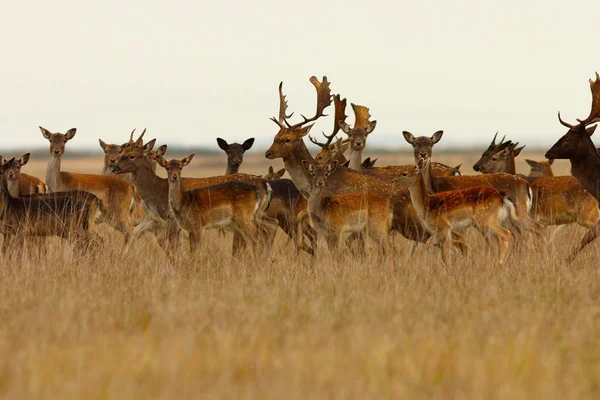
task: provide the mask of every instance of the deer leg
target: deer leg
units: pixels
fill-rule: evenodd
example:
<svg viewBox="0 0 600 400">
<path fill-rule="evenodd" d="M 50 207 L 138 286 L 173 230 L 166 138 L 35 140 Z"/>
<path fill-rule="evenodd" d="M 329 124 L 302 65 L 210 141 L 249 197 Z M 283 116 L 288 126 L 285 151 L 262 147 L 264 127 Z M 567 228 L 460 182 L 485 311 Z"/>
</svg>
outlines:
<svg viewBox="0 0 600 400">
<path fill-rule="evenodd" d="M 585 235 L 582 239 L 579 245 L 567 258 L 567 262 L 571 262 L 577 257 L 578 253 L 582 251 L 586 246 L 597 238 L 600 234 L 600 221 L 590 229 Z"/>
<path fill-rule="evenodd" d="M 497 224 L 496 225 L 492 225 L 485 228 L 486 237 L 493 237 L 494 241 L 496 242 L 495 245 L 498 258 L 498 266 L 503 266 L 508 252 L 510 240 L 512 236 L 511 232 L 507 229 Z M 491 247 L 489 251 L 493 251 Z"/>
</svg>

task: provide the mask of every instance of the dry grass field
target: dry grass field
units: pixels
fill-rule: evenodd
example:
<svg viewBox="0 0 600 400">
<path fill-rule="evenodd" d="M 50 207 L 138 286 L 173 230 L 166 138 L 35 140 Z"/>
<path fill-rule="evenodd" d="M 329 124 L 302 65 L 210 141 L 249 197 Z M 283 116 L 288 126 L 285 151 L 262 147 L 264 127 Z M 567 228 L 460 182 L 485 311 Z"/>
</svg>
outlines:
<svg viewBox="0 0 600 400">
<path fill-rule="evenodd" d="M 491 267 L 481 238 L 471 232 L 472 256 L 468 258 L 455 254 L 452 268 L 441 264 L 438 252 L 420 247 L 410 256 L 411 244 L 401 237 L 396 238 L 397 255 L 384 260 L 331 256 L 321 244 L 316 262 L 302 254 L 298 259 L 282 234 L 268 259 L 247 253 L 242 260 L 231 263 L 231 237 L 209 232 L 197 257 L 190 260 L 185 240 L 177 260 L 168 260 L 151 235 L 145 235 L 122 253 L 122 236 L 106 226 L 101 230 L 107 245 L 91 255 L 74 259 L 68 245 L 52 238 L 47 254 L 40 255 L 32 245 L 22 254 L 0 258 L 0 396 L 10 398 L 263 398 L 267 399 L 344 398 L 512 398 L 598 398 L 600 391 L 600 243 L 591 244 L 571 265 L 563 260 L 584 234 L 584 229 L 573 226 L 561 232 L 549 246 L 530 240 L 511 251 L 505 268 Z M 224 173 L 225 156 L 193 161 L 186 173 L 198 176 Z M 98 173 L 101 168 L 101 159 L 65 159 L 63 170 Z M 435 159 L 452 165 L 463 163 L 463 172 L 469 173 L 477 155 L 441 155 Z M 263 173 L 269 165 L 257 150 L 242 165 L 243 172 Z M 33 160 L 23 171 L 43 177 L 46 159 Z M 383 157 L 377 165 L 408 162 L 411 154 Z M 527 172 L 523 158 L 541 159 L 541 154 L 521 154 L 518 169 Z M 568 173 L 568 164 L 557 160 L 556 172 Z"/>
</svg>

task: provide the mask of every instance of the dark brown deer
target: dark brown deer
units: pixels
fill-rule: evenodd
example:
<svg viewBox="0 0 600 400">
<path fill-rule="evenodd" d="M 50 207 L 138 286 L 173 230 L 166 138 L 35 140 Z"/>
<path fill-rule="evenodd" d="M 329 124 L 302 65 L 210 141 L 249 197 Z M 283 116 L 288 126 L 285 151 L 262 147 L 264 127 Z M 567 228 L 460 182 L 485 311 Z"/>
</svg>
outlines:
<svg viewBox="0 0 600 400">
<path fill-rule="evenodd" d="M 287 102 L 281 100 L 282 92 L 280 83 L 280 103 L 279 118 L 271 118 L 279 126 L 279 132 L 275 135 L 272 146 L 264 153 L 267 159 L 282 158 L 285 166 L 293 181 L 305 198 L 309 198 L 312 188 L 312 175 L 302 167 L 302 160 L 314 161 L 303 140 L 313 126 L 308 124 L 324 116 L 323 112 L 331 103 L 331 97 L 328 80 L 325 76 L 321 82 L 313 76 L 310 80 L 317 92 L 317 108 L 314 116 L 310 118 L 303 117 L 303 121 L 296 124 L 290 124 L 286 117 Z M 429 236 L 422 226 L 410 201 L 410 195 L 407 188 L 396 188 L 392 185 L 380 179 L 343 167 L 338 167 L 331 173 L 330 182 L 325 191 L 325 195 L 359 192 L 372 192 L 384 194 L 392 198 L 392 205 L 394 212 L 393 230 L 412 240 L 424 242 Z"/>
<path fill-rule="evenodd" d="M 416 137 L 411 133 L 407 131 L 403 131 L 402 133 L 405 139 L 413 148 L 415 161 L 419 159 L 427 159 L 431 158 L 432 154 L 433 146 L 441 139 L 443 135 L 443 131 L 436 131 L 431 137 L 424 136 Z"/>
<path fill-rule="evenodd" d="M 254 138 L 250 138 L 245 141 L 241 144 L 235 143 L 230 144 L 222 138 L 217 138 L 217 142 L 219 147 L 226 153 L 227 157 L 227 166 L 225 175 L 237 174 L 241 165 L 243 161 L 243 156 L 245 152 L 251 148 L 254 143 L 255 139 Z"/>
<path fill-rule="evenodd" d="M 12 166 L 5 171 L 3 180 L 4 178 L 6 180 L 7 188 L 12 197 L 19 197 L 23 195 L 34 194 L 41 194 L 46 193 L 46 186 L 39 178 L 25 174 L 21 172 L 22 167 L 27 164 L 30 158 L 30 153 L 26 153 L 20 158 L 12 163 Z M 4 164 L 7 160 L 2 156 L 0 154 L 0 164 Z"/>
<path fill-rule="evenodd" d="M 376 128 L 377 121 L 370 121 L 371 116 L 367 107 L 355 104 L 351 104 L 355 115 L 355 120 L 354 127 L 351 128 L 348 124 L 343 121 L 338 121 L 342 131 L 348 135 L 350 146 L 349 160 L 350 160 L 349 168 L 357 171 L 361 171 L 362 157 L 362 152 L 366 146 L 367 137 Z"/>
</svg>

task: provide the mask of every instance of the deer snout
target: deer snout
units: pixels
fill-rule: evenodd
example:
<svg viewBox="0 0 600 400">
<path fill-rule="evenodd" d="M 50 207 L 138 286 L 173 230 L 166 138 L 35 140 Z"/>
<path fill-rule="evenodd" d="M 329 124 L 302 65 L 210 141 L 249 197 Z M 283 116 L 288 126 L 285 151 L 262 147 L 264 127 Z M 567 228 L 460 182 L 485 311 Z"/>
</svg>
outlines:
<svg viewBox="0 0 600 400">
<path fill-rule="evenodd" d="M 60 154 L 60 150 L 58 149 L 54 149 L 53 152 L 53 154 L 58 155 Z"/>
<path fill-rule="evenodd" d="M 421 159 L 425 159 L 428 158 L 428 153 L 426 152 L 419 152 L 419 156 Z"/>
<path fill-rule="evenodd" d="M 12 172 L 8 172 L 8 175 L 7 173 L 9 179 L 15 179 L 15 173 L 11 171 Z"/>
<path fill-rule="evenodd" d="M 271 150 L 269 150 L 265 152 L 265 157 L 268 159 L 272 159 L 274 158 L 273 153 Z"/>
<path fill-rule="evenodd" d="M 235 167 L 241 165 L 242 161 L 243 160 L 237 159 L 233 159 L 230 161 L 230 165 Z"/>
<path fill-rule="evenodd" d="M 111 158 L 110 157 L 109 162 L 111 165 L 115 165 L 117 163 L 117 159 L 113 159 Z"/>
</svg>

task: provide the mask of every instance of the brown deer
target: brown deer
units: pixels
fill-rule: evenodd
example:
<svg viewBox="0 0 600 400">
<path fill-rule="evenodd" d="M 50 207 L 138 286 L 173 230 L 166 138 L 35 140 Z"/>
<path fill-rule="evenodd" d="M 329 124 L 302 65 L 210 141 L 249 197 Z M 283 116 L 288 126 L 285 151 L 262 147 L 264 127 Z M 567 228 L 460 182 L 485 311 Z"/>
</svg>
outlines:
<svg viewBox="0 0 600 400">
<path fill-rule="evenodd" d="M 191 154 L 183 159 L 166 161 L 163 157 L 158 157 L 157 162 L 167 171 L 169 188 L 168 201 L 171 213 L 180 228 L 189 234 L 191 252 L 194 253 L 201 240 L 204 229 L 217 228 L 223 227 L 238 234 L 242 244 L 251 245 L 256 243 L 258 231 L 257 227 L 270 199 L 264 198 L 265 192 L 248 183 L 239 181 L 231 181 L 192 190 L 185 190 L 182 182 L 181 173 L 183 168 L 188 165 L 195 154 Z M 240 249 L 236 244 L 233 249 L 233 255 L 238 256 Z"/>
<path fill-rule="evenodd" d="M 528 177 L 531 181 L 538 178 L 555 176 L 553 172 L 552 167 L 554 160 L 549 160 L 537 161 L 529 159 L 525 159 L 526 163 L 531 167 Z"/>
<path fill-rule="evenodd" d="M 312 190 L 312 176 L 302 165 L 302 160 L 314 161 L 303 140 L 313 126 L 308 124 L 324 116 L 323 112 L 331 103 L 329 84 L 325 76 L 321 82 L 314 75 L 310 80 L 317 92 L 317 108 L 314 116 L 310 118 L 303 117 L 303 121 L 292 125 L 287 119 L 286 111 L 287 105 L 280 86 L 280 103 L 279 118 L 271 118 L 279 126 L 279 131 L 275 136 L 272 144 L 265 154 L 268 159 L 282 158 L 287 171 L 296 186 L 305 198 L 309 198 Z M 357 192 L 372 192 L 387 195 L 392 199 L 392 205 L 394 212 L 393 231 L 399 232 L 408 239 L 423 242 L 427 239 L 428 235 L 423 228 L 410 201 L 410 196 L 406 188 L 397 188 L 385 181 L 344 167 L 339 167 L 332 172 L 329 180 L 330 184 L 324 189 L 324 196 Z M 462 244 L 458 240 L 456 244 L 462 248 Z"/>
<path fill-rule="evenodd" d="M 46 183 L 48 190 L 53 192 L 77 190 L 84 190 L 94 194 L 103 202 L 105 211 L 100 219 L 124 234 L 126 244 L 130 235 L 132 219 L 132 213 L 140 206 L 139 199 L 134 186 L 115 176 L 84 174 L 80 174 L 61 171 L 61 160 L 65 150 L 66 143 L 74 137 L 76 132 L 75 128 L 68 130 L 65 134 L 59 133 L 52 133 L 40 126 L 41 133 L 50 142 L 50 155 L 46 173 Z"/>
<path fill-rule="evenodd" d="M 283 168 L 277 171 L 274 171 L 273 167 L 269 165 L 268 173 L 263 176 L 263 179 L 268 180 L 278 180 L 282 178 L 285 173 L 285 168 Z"/>
<path fill-rule="evenodd" d="M 511 238 L 511 233 L 500 225 L 507 219 L 517 219 L 514 204 L 505 193 L 488 186 L 478 186 L 430 195 L 427 186 L 422 170 L 428 168 L 429 160 L 419 159 L 416 167 L 410 172 L 404 174 L 410 193 L 413 204 L 425 226 L 433 235 L 428 241 L 428 245 L 438 242 L 442 243 L 442 258 L 445 263 L 450 262 L 450 240 L 452 232 L 461 233 L 471 226 L 479 230 L 483 236 L 496 242 L 498 249 L 497 263 L 503 265 L 508 249 Z"/>
<path fill-rule="evenodd" d="M 21 197 L 22 195 L 35 194 L 41 194 L 46 193 L 46 186 L 39 178 L 21 173 L 21 168 L 28 163 L 30 157 L 30 153 L 26 153 L 17 160 L 14 161 L 4 174 L 4 178 L 6 181 L 8 191 L 12 197 Z M 7 161 L 4 157 L 0 155 L 0 164 L 6 163 Z"/>
<path fill-rule="evenodd" d="M 131 133 L 129 141 L 120 145 L 114 144 L 107 144 L 101 139 L 99 139 L 99 143 L 105 154 L 104 159 L 104 164 L 102 172 L 102 175 L 113 175 L 112 169 L 118 161 L 120 155 L 124 148 L 133 142 L 133 136 L 136 129 L 134 129 Z M 147 152 L 147 156 L 153 171 L 156 171 L 157 164 L 156 161 L 156 155 L 165 155 L 160 153 L 160 149 L 156 151 L 152 151 L 155 141 L 156 140 L 148 142 L 147 146 L 149 149 Z M 130 177 L 126 174 L 122 174 L 119 176 L 131 183 Z M 146 130 L 145 128 L 141 135 L 145 135 Z"/>
<path fill-rule="evenodd" d="M 422 159 L 426 159 L 431 158 L 432 154 L 433 146 L 441 139 L 443 135 L 443 131 L 440 130 L 434 133 L 431 137 L 423 136 L 417 137 L 415 138 L 413 134 L 407 131 L 403 131 L 402 133 L 406 141 L 413 147 L 414 155 L 415 160 Z"/>
<path fill-rule="evenodd" d="M 484 152 L 481 157 L 473 166 L 474 171 L 479 172 L 482 164 L 486 162 L 495 154 L 502 150 L 513 143 L 510 141 L 504 143 L 505 135 L 498 144 L 496 140 L 498 132 L 497 131 L 493 138 L 491 143 L 488 147 Z"/>
<path fill-rule="evenodd" d="M 532 205 L 530 214 L 534 221 L 545 226 L 576 223 L 588 229 L 588 231 L 575 251 L 569 255 L 568 260 L 573 260 L 583 248 L 597 237 L 595 226 L 599 221 L 600 213 L 597 200 L 587 192 L 573 176 L 553 176 L 550 162 L 535 165 L 541 166 L 552 175 L 548 176 L 531 179 L 530 185 L 532 192 Z M 503 172 L 516 174 L 515 160 L 525 146 L 517 148 L 518 143 L 507 146 L 493 155 L 484 163 L 480 164 L 480 171 L 487 173 Z"/>
<path fill-rule="evenodd" d="M 250 138 L 245 141 L 241 144 L 236 143 L 228 144 L 225 140 L 221 138 L 217 138 L 217 142 L 219 147 L 226 153 L 227 157 L 227 162 L 226 175 L 237 174 L 241 165 L 243 161 L 243 154 L 252 147 L 255 140 L 254 138 Z"/>
<path fill-rule="evenodd" d="M 35 237 L 56 236 L 66 239 L 73 245 L 73 250 L 85 251 L 89 249 L 90 240 L 95 237 L 92 229 L 96 215 L 102 208 L 102 202 L 92 194 L 80 191 L 73 193 L 32 194 L 17 198 L 10 195 L 3 179 L 0 188 L 0 232 L 4 235 L 3 250 L 4 255 L 12 248 L 22 245 L 23 241 L 18 239 L 21 236 L 31 236 Z M 12 159 L 0 165 L 0 176 L 11 168 L 16 159 Z"/>
<path fill-rule="evenodd" d="M 324 166 L 319 165 L 309 160 L 303 160 L 303 166 L 313 177 L 312 188 L 307 209 L 313 226 L 321 236 L 325 238 L 330 251 L 334 251 L 338 246 L 341 235 L 345 233 L 366 234 L 377 244 L 383 255 L 387 254 L 390 246 L 389 241 L 389 235 L 393 218 L 393 214 L 389 197 L 378 193 L 364 192 L 348 193 L 331 196 L 324 196 L 324 190 L 330 181 L 329 177 L 337 167 L 337 161 L 333 160 Z"/>
<path fill-rule="evenodd" d="M 597 127 L 596 123 L 600 122 L 600 77 L 596 71 L 596 80 L 589 80 L 592 97 L 592 101 L 591 110 L 589 116 L 583 120 L 579 119 L 577 124 L 571 124 L 562 120 L 559 111 L 558 118 L 560 123 L 569 129 L 567 133 L 557 141 L 544 156 L 549 159 L 568 159 L 571 163 L 571 173 L 591 195 L 600 201 L 600 154 L 592 142 L 591 137 Z M 596 229 L 600 230 L 600 226 Z"/>
<path fill-rule="evenodd" d="M 368 135 L 376 128 L 377 121 L 370 121 L 370 117 L 369 108 L 351 103 L 355 116 L 355 120 L 354 127 L 351 128 L 348 124 L 343 121 L 338 121 L 342 131 L 348 135 L 350 146 L 349 160 L 350 160 L 349 168 L 357 171 L 361 171 L 362 157 L 362 152 L 365 148 Z"/>
</svg>

